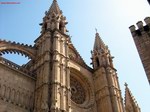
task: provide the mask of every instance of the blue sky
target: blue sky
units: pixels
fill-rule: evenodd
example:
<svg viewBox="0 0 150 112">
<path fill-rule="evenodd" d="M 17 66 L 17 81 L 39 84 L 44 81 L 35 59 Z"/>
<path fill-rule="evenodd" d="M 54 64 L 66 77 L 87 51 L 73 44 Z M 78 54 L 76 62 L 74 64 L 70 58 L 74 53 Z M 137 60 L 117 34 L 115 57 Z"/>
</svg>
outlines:
<svg viewBox="0 0 150 112">
<path fill-rule="evenodd" d="M 67 27 L 73 43 L 76 48 L 79 52 L 87 64 L 90 65 L 91 61 L 90 59 L 91 55 L 90 52 L 93 48 L 94 41 L 95 37 L 95 28 L 97 28 L 100 35 L 104 42 L 108 45 L 112 55 L 114 56 L 114 64 L 118 74 L 121 87 L 122 91 L 122 95 L 124 98 L 124 83 L 127 82 L 140 107 L 141 107 L 142 112 L 146 112 L 149 110 L 150 92 L 150 87 L 147 80 L 143 67 L 140 60 L 128 27 L 136 23 L 141 20 L 143 22 L 144 18 L 150 16 L 150 7 L 147 2 L 147 0 L 58 0 L 59 5 L 63 12 L 63 13 L 67 18 L 68 23 Z M 12 0 L 20 3 L 21 4 L 16 4 L 4 5 L 0 4 L 0 39 L 3 39 L 20 42 L 21 43 L 34 44 L 34 41 L 40 34 L 41 27 L 40 29 L 39 23 L 41 23 L 44 16 L 44 12 L 49 9 L 52 2 L 52 0 Z M 6 58 L 11 58 L 15 62 L 20 64 L 25 63 L 24 57 L 9 54 Z M 0 2 L 11 1 L 11 0 L 0 0 Z"/>
</svg>

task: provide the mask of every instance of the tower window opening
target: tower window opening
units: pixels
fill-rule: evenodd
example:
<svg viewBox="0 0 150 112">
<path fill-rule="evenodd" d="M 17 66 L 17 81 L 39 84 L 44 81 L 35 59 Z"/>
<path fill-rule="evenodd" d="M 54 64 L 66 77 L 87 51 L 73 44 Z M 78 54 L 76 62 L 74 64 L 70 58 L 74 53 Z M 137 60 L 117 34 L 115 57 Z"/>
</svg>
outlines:
<svg viewBox="0 0 150 112">
<path fill-rule="evenodd" d="M 45 31 L 47 28 L 47 24 L 44 24 Z"/>
<path fill-rule="evenodd" d="M 62 30 L 62 24 L 60 22 L 59 26 L 59 30 Z"/>
<path fill-rule="evenodd" d="M 100 66 L 99 60 L 100 59 L 96 58 L 96 62 L 97 66 Z"/>
</svg>

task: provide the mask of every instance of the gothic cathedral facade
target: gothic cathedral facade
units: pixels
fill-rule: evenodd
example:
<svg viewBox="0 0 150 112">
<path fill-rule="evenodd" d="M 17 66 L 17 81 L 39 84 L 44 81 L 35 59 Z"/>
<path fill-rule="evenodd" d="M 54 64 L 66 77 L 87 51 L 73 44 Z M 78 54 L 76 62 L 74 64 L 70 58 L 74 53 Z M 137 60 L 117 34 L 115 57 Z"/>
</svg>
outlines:
<svg viewBox="0 0 150 112">
<path fill-rule="evenodd" d="M 125 97 L 125 106 L 124 106 L 119 85 L 118 78 L 116 70 L 113 65 L 113 59 L 108 48 L 104 43 L 97 32 L 95 36 L 95 41 L 92 53 L 92 62 L 93 68 L 86 65 L 84 61 L 73 45 L 70 38 L 67 34 L 66 23 L 67 25 L 66 19 L 59 7 L 57 1 L 53 0 L 53 2 L 49 10 L 45 13 L 45 17 L 43 19 L 41 34 L 35 41 L 35 45 L 33 46 L 2 40 L 0 40 L 0 112 L 140 112 L 140 109 L 136 103 L 129 89 L 126 84 Z M 16 53 L 24 55 L 32 59 L 27 63 L 21 66 L 18 65 L 2 57 L 4 53 Z"/>
</svg>

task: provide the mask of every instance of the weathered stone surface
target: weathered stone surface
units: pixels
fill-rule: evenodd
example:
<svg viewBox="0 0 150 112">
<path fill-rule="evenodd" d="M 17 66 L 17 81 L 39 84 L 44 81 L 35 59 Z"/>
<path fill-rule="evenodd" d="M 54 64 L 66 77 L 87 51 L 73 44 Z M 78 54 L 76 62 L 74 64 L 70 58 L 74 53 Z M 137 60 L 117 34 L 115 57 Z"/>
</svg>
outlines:
<svg viewBox="0 0 150 112">
<path fill-rule="evenodd" d="M 150 17 L 146 17 L 145 20 L 146 25 L 144 27 L 143 24 L 141 21 L 137 23 L 138 27 L 138 29 L 133 30 L 132 31 L 130 26 L 130 30 L 134 40 L 136 46 L 140 57 L 144 68 L 148 79 L 149 81 L 150 79 L 149 75 L 150 77 Z"/>
<path fill-rule="evenodd" d="M 19 53 L 32 58 L 29 62 L 22 66 L 17 65 L 14 63 L 1 57 L 0 58 L 0 112 L 125 112 L 124 108 L 116 70 L 113 65 L 113 58 L 108 48 L 104 43 L 100 37 L 98 33 L 96 33 L 95 42 L 94 47 L 92 53 L 92 62 L 93 68 L 89 67 L 84 61 L 78 52 L 73 45 L 70 38 L 67 34 L 66 24 L 67 24 L 65 16 L 64 17 L 57 3 L 57 0 L 53 0 L 52 6 L 50 8 L 45 14 L 45 16 L 43 19 L 43 23 L 40 24 L 42 27 L 41 35 L 35 40 L 35 44 L 33 47 L 28 45 L 20 44 L 16 44 L 16 42 L 12 42 L 0 41 L 0 54 L 11 53 Z M 131 28 L 132 32 L 135 28 Z M 141 27 L 141 23 L 139 26 Z"/>
<path fill-rule="evenodd" d="M 10 67 L 6 65 L 4 65 L 0 63 L 0 112 L 6 112 L 4 111 L 11 112 L 28 112 L 33 109 L 34 94 L 35 84 L 35 79 L 22 72 Z"/>
</svg>

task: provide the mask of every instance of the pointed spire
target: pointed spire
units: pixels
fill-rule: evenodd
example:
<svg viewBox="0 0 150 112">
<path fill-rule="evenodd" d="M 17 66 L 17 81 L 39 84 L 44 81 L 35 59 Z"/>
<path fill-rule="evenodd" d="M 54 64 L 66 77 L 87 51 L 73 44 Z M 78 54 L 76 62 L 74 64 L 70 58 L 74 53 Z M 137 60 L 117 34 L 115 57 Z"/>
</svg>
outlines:
<svg viewBox="0 0 150 112">
<path fill-rule="evenodd" d="M 94 69 L 96 69 L 100 67 L 108 67 L 108 66 L 113 68 L 113 60 L 112 60 L 113 58 L 110 53 L 109 48 L 108 50 L 108 46 L 105 45 L 103 41 L 100 37 L 98 31 L 97 33 L 97 28 L 96 30 L 95 42 L 94 44 L 93 51 L 91 51 L 92 56 L 91 60 L 92 58 L 92 63 L 90 64 L 92 64 Z"/>
<path fill-rule="evenodd" d="M 97 33 L 97 29 L 96 28 L 96 33 L 94 46 L 93 50 L 97 50 L 104 49 L 106 47 L 103 41 L 100 37 L 98 31 Z"/>
<path fill-rule="evenodd" d="M 128 85 L 129 84 L 125 83 L 125 106 L 126 112 L 140 112 L 140 109 L 134 97 L 133 97 L 131 92 L 129 88 L 128 89 Z"/>
<path fill-rule="evenodd" d="M 49 10 L 45 12 L 45 17 L 43 19 L 43 23 L 39 24 L 43 27 L 40 29 L 42 29 L 41 33 L 43 33 L 47 30 L 49 29 L 50 30 L 56 30 L 56 29 L 60 31 L 65 34 L 67 34 L 65 33 L 69 31 L 66 29 L 66 25 L 68 22 L 67 23 L 66 18 L 67 17 L 63 16 L 62 11 L 61 11 L 57 2 L 57 0 L 53 0 L 53 2 Z"/>
<path fill-rule="evenodd" d="M 53 2 L 48 12 L 49 14 L 54 12 L 56 14 L 61 14 L 62 12 L 59 7 L 58 2 L 57 4 L 57 0 L 53 0 Z"/>
</svg>

